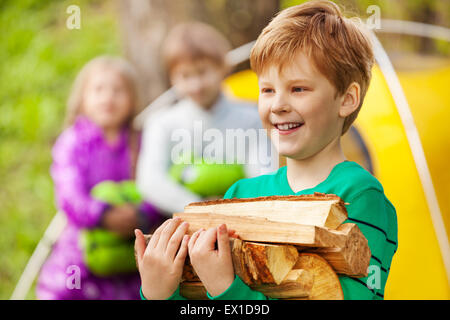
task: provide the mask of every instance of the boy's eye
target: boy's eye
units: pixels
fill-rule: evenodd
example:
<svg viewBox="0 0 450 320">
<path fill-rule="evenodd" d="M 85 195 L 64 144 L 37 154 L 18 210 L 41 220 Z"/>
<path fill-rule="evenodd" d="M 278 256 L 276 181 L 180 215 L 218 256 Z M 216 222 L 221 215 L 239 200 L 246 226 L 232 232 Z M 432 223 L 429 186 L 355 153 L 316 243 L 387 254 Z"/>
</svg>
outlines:
<svg viewBox="0 0 450 320">
<path fill-rule="evenodd" d="M 273 91 L 273 89 L 269 88 L 262 88 L 261 91 L 263 93 L 272 93 Z"/>
<path fill-rule="evenodd" d="M 291 90 L 294 92 L 301 92 L 305 91 L 305 88 L 301 87 L 295 87 Z"/>
</svg>

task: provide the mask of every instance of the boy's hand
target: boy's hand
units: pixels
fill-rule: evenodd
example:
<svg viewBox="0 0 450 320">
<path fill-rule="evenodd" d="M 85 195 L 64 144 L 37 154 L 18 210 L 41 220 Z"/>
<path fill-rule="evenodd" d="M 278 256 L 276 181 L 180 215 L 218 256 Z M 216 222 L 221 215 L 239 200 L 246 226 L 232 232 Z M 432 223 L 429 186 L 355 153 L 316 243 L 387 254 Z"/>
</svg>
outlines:
<svg viewBox="0 0 450 320">
<path fill-rule="evenodd" d="M 161 300 L 169 298 L 176 290 L 181 280 L 183 268 L 188 249 L 189 236 L 186 233 L 188 229 L 188 223 L 185 222 L 181 223 L 181 218 L 176 218 L 167 220 L 154 232 L 146 248 L 145 239 L 141 231 L 137 229 L 135 230 L 136 240 L 135 245 L 138 264 L 142 285 L 142 292 L 145 297 L 150 300 Z"/>
<path fill-rule="evenodd" d="M 232 260 L 228 233 L 225 223 L 217 228 L 211 228 L 207 230 L 201 229 L 194 233 L 189 241 L 188 248 L 191 264 L 208 292 L 211 296 L 216 296 L 224 292 L 233 282 L 235 277 Z M 217 249 L 214 248 L 217 239 Z"/>
</svg>

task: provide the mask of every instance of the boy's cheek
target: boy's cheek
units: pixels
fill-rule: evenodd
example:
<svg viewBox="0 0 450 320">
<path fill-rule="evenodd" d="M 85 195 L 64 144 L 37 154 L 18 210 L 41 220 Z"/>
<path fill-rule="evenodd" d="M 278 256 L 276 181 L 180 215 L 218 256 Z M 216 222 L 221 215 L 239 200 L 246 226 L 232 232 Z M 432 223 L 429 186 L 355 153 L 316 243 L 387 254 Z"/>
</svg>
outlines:
<svg viewBox="0 0 450 320">
<path fill-rule="evenodd" d="M 259 116 L 265 129 L 268 129 L 273 126 L 272 125 L 270 119 L 270 106 L 267 105 L 269 104 L 264 103 L 264 101 L 260 99 L 258 105 L 258 110 Z"/>
</svg>

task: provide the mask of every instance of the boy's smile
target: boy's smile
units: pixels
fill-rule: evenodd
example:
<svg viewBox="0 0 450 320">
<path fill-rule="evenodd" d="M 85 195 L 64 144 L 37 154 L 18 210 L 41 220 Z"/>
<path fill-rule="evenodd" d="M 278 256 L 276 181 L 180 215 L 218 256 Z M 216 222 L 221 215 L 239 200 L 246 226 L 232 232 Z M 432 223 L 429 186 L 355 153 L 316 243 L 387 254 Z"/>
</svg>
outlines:
<svg viewBox="0 0 450 320">
<path fill-rule="evenodd" d="M 300 51 L 291 62 L 287 62 L 282 68 L 275 64 L 268 66 L 259 77 L 259 84 L 260 90 L 258 108 L 263 125 L 270 133 L 271 139 L 281 155 L 297 159 L 304 159 L 312 156 L 324 148 L 341 135 L 344 118 L 340 114 L 341 97 L 335 97 L 336 89 L 314 66 L 313 61 Z"/>
<path fill-rule="evenodd" d="M 285 122 L 281 123 L 275 123 L 274 125 L 281 135 L 286 135 L 290 134 L 299 130 L 300 128 L 304 123 L 300 122 Z"/>
</svg>

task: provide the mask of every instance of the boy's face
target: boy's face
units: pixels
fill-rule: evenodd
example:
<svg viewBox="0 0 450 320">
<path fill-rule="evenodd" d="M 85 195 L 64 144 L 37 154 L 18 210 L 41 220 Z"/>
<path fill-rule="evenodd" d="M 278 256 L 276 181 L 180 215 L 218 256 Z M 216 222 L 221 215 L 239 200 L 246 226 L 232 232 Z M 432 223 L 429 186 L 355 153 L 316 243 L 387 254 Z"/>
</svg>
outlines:
<svg viewBox="0 0 450 320">
<path fill-rule="evenodd" d="M 260 90 L 258 108 L 264 128 L 268 130 L 271 139 L 281 155 L 296 159 L 306 159 L 316 154 L 341 135 L 344 118 L 339 115 L 341 100 L 339 96 L 335 99 L 336 88 L 329 82 L 327 78 L 316 70 L 313 63 L 303 52 L 299 52 L 292 63 L 287 63 L 280 74 L 278 65 L 269 66 L 259 77 L 259 86 Z"/>
<path fill-rule="evenodd" d="M 218 65 L 210 59 L 205 58 L 192 61 L 183 61 L 176 64 L 173 68 L 170 74 L 171 81 L 178 93 L 185 97 L 189 97 L 190 98 L 203 108 L 208 109 L 215 103 L 221 90 L 221 84 L 226 73 L 225 68 Z"/>
</svg>

